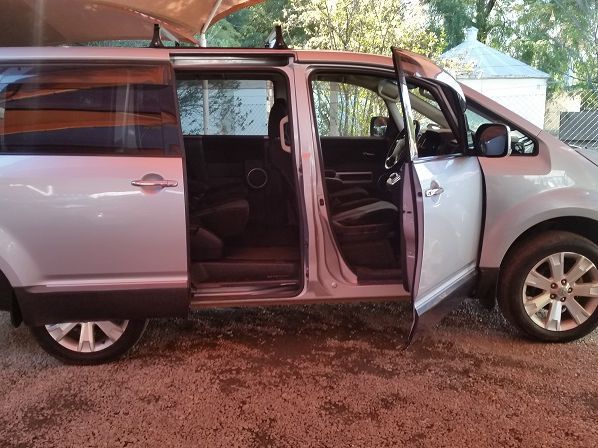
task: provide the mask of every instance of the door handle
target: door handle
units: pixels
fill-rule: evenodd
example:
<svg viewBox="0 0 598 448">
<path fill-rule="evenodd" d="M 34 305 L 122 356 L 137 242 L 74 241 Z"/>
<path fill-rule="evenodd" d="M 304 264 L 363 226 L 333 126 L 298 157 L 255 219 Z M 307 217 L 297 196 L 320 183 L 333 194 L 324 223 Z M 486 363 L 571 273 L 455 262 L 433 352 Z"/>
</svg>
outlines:
<svg viewBox="0 0 598 448">
<path fill-rule="evenodd" d="M 173 187 L 177 187 L 179 183 L 175 180 L 164 180 L 166 179 L 158 180 L 145 180 L 141 179 L 137 180 L 130 181 L 133 186 L 146 187 L 158 187 L 162 188 Z"/>
<path fill-rule="evenodd" d="M 362 152 L 362 156 L 363 156 L 367 158 L 372 158 L 376 156 L 376 154 L 372 152 L 364 151 Z"/>
<path fill-rule="evenodd" d="M 439 186 L 435 188 L 431 188 L 425 191 L 425 195 L 426 197 L 430 197 L 442 194 L 444 191 L 445 190 L 441 187 Z"/>
</svg>

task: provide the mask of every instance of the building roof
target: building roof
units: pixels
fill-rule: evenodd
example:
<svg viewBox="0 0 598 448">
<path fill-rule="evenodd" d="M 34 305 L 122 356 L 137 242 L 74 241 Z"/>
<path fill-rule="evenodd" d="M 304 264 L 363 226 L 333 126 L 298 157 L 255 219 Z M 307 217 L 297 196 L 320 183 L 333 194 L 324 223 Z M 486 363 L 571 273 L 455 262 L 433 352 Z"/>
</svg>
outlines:
<svg viewBox="0 0 598 448">
<path fill-rule="evenodd" d="M 544 79 L 549 78 L 548 74 L 532 67 L 527 64 L 482 43 L 477 40 L 477 29 L 473 27 L 466 30 L 466 37 L 464 42 L 442 54 L 440 60 L 449 60 L 463 62 L 467 68 L 457 75 L 462 79 L 518 78 L 539 78 Z"/>
</svg>

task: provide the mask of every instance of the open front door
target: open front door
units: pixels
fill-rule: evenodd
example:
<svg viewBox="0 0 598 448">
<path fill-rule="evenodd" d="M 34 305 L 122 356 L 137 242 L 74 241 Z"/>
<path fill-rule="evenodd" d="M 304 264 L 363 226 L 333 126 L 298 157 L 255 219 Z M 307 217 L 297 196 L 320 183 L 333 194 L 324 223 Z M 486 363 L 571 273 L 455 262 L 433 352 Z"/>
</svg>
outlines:
<svg viewBox="0 0 598 448">
<path fill-rule="evenodd" d="M 427 148 L 426 154 L 418 155 L 418 145 L 411 98 L 415 101 L 413 106 L 417 105 L 414 86 L 418 84 L 418 78 L 414 77 L 406 82 L 401 51 L 393 48 L 393 56 L 398 77 L 400 97 L 406 131 L 406 145 L 409 151 L 409 160 L 401 167 L 402 197 L 401 222 L 403 239 L 402 256 L 405 288 L 410 292 L 413 310 L 413 319 L 409 342 L 413 339 L 418 329 L 435 324 L 450 307 L 448 299 L 460 299 L 470 293 L 476 277 L 483 209 L 483 178 L 477 157 L 467 155 L 467 144 L 461 136 L 459 115 L 464 112 L 447 98 L 451 87 L 444 83 L 427 78 L 419 78 L 420 87 L 426 85 L 427 98 L 434 98 L 445 118 L 446 133 L 452 135 L 452 152 L 438 151 L 435 155 Z M 408 58 L 408 73 L 413 72 L 413 59 Z"/>
</svg>

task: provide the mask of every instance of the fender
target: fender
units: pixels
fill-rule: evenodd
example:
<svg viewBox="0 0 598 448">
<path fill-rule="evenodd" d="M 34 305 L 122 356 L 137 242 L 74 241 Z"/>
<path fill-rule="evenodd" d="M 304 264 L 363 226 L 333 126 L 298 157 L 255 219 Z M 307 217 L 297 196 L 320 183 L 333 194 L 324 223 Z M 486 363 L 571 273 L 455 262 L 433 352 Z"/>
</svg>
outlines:
<svg viewBox="0 0 598 448">
<path fill-rule="evenodd" d="M 480 260 L 479 268 L 499 268 L 506 252 L 523 233 L 540 223 L 556 218 L 571 217 L 579 217 L 598 221 L 598 167 L 571 148 L 544 132 L 537 134 L 538 154 L 529 156 L 511 156 L 499 159 L 479 158 L 486 184 L 486 219 L 484 227 L 484 237 Z"/>
<path fill-rule="evenodd" d="M 500 266 L 506 253 L 518 237 L 536 225 L 555 218 L 572 217 L 580 217 L 592 219 L 598 222 L 598 210 L 596 206 L 598 202 L 598 192 L 579 188 L 556 188 L 558 189 L 547 190 L 535 195 L 528 196 L 526 200 L 509 209 L 502 211 L 495 222 L 486 222 L 485 233 L 480 262 L 480 268 L 494 268 Z M 550 204 L 552 208 L 547 208 L 546 204 Z"/>
<path fill-rule="evenodd" d="M 0 270 L 6 277 L 14 289 L 15 288 L 35 284 L 37 280 L 41 277 L 38 265 L 25 248 L 4 228 L 0 228 Z"/>
</svg>

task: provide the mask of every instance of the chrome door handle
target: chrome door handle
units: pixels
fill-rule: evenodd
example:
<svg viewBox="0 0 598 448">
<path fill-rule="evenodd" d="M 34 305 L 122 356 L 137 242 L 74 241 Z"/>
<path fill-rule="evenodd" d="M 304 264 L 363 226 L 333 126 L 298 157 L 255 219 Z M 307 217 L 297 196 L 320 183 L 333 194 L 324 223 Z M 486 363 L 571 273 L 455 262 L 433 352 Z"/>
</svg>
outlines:
<svg viewBox="0 0 598 448">
<path fill-rule="evenodd" d="M 425 196 L 427 197 L 431 197 L 433 196 L 442 194 L 444 191 L 445 190 L 441 187 L 435 187 L 437 188 L 432 188 L 425 191 Z"/>
<path fill-rule="evenodd" d="M 363 151 L 361 155 L 367 158 L 372 158 L 376 156 L 376 154 L 372 152 L 367 151 Z"/>
<path fill-rule="evenodd" d="M 132 186 L 147 187 L 158 187 L 162 188 L 173 187 L 177 187 L 179 183 L 175 180 L 145 180 L 141 179 L 139 180 L 135 180 L 131 181 Z"/>
</svg>

